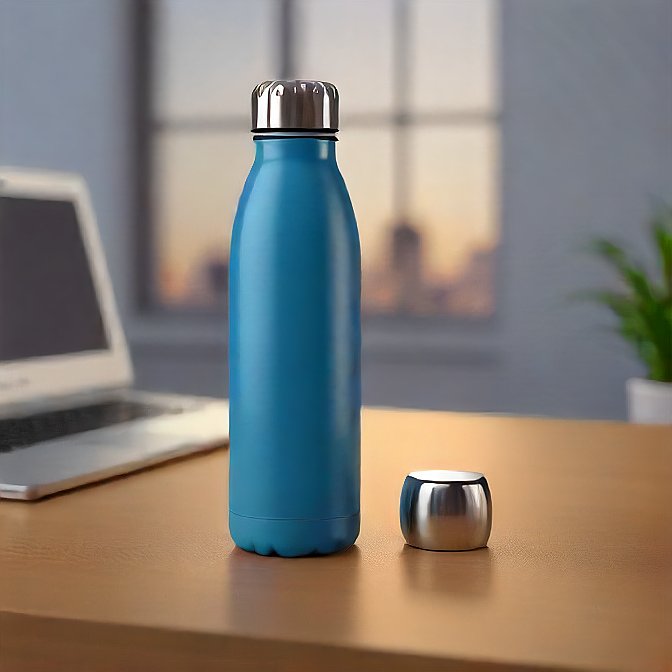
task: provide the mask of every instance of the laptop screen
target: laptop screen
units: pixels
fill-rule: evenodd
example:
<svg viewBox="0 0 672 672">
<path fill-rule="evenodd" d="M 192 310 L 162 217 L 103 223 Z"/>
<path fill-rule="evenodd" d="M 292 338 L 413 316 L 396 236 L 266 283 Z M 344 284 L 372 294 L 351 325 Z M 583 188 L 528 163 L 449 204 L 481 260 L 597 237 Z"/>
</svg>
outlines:
<svg viewBox="0 0 672 672">
<path fill-rule="evenodd" d="M 74 203 L 70 201 L 0 196 L 0 362 L 108 349 L 108 345 L 102 316 Z"/>
</svg>

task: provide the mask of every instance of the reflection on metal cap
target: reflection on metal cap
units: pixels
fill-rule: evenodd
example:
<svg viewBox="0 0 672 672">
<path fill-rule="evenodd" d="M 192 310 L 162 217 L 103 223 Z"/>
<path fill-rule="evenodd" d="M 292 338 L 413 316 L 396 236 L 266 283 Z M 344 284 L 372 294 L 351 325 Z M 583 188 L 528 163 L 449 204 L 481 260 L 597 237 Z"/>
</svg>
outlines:
<svg viewBox="0 0 672 672">
<path fill-rule="evenodd" d="M 252 91 L 252 131 L 263 132 L 271 130 L 329 130 L 334 131 L 338 130 L 338 92 L 335 86 L 328 82 L 309 80 L 275 80 L 262 82 Z"/>
<path fill-rule="evenodd" d="M 490 536 L 492 521 L 492 504 L 490 490 L 486 479 L 481 473 L 457 471 L 431 470 L 412 472 L 406 477 L 402 490 L 400 504 L 400 518 L 402 533 L 408 544 L 426 550 L 471 550 L 485 546 Z"/>
</svg>

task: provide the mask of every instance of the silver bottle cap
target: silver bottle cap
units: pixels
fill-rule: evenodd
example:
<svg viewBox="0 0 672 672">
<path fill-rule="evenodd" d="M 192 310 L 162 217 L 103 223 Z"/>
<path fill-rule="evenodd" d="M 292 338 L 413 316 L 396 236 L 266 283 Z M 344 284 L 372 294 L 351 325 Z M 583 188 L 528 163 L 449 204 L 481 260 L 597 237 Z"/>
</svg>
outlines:
<svg viewBox="0 0 672 672">
<path fill-rule="evenodd" d="M 318 131 L 338 131 L 338 92 L 335 86 L 329 82 L 309 80 L 275 80 L 262 82 L 252 92 L 252 132 L 317 130 Z"/>
<path fill-rule="evenodd" d="M 474 472 L 431 470 L 412 472 L 407 476 L 403 485 L 400 504 L 400 518 L 402 533 L 408 544 L 425 550 L 446 551 L 470 550 L 483 547 L 488 543 L 492 522 L 492 504 L 489 486 L 483 474 Z"/>
</svg>

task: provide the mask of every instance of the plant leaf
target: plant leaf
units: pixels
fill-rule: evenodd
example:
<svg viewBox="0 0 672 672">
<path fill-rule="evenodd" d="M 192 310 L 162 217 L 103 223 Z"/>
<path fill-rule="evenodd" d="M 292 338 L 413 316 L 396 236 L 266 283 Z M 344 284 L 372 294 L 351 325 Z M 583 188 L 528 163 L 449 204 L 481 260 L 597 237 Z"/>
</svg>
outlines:
<svg viewBox="0 0 672 672">
<path fill-rule="evenodd" d="M 652 230 L 655 244 L 661 265 L 663 278 L 663 283 L 668 299 L 672 300 L 672 207 L 665 205 L 660 210 L 653 220 L 652 225 Z"/>
<path fill-rule="evenodd" d="M 624 285 L 622 293 L 602 290 L 574 294 L 575 298 L 597 302 L 608 307 L 618 320 L 618 329 L 623 338 L 631 343 L 647 367 L 650 379 L 672 382 L 672 208 L 666 205 L 653 219 L 651 225 L 652 236 L 657 250 L 662 270 L 662 285 L 652 281 L 641 266 L 632 260 L 622 246 L 604 238 L 595 239 L 588 248 L 591 252 L 609 264 L 619 275 Z"/>
<path fill-rule="evenodd" d="M 629 259 L 623 248 L 608 240 L 604 239 L 596 239 L 591 244 L 589 248 L 593 253 L 599 256 L 614 268 L 629 288 L 636 294 L 645 300 L 651 300 L 656 296 L 656 292 L 652 287 L 643 269 Z"/>
</svg>

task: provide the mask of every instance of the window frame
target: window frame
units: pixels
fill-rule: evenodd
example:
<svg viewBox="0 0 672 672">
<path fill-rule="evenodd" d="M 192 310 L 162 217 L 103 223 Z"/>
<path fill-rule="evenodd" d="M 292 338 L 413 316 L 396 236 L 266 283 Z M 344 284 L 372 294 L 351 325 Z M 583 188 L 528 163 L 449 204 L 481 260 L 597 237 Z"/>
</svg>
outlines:
<svg viewBox="0 0 672 672">
<path fill-rule="evenodd" d="M 154 84 L 153 62 L 157 24 L 154 0 L 137 0 L 133 5 L 132 113 L 134 132 L 133 172 L 134 179 L 134 238 L 135 274 L 133 308 L 129 337 L 131 341 L 143 343 L 221 343 L 222 333 L 226 333 L 227 317 L 221 309 L 183 306 L 167 306 L 158 300 L 155 263 L 156 222 L 153 200 L 153 153 L 156 134 L 178 130 L 192 132 L 249 131 L 249 120 L 241 115 L 201 116 L 189 119 L 161 119 L 156 116 L 153 108 Z M 413 112 L 400 92 L 407 90 L 410 37 L 408 14 L 412 0 L 392 0 L 394 7 L 395 46 L 393 64 L 396 97 L 393 112 L 353 114 L 348 117 L 348 128 L 386 127 L 398 130 L 394 135 L 394 184 L 406 184 L 405 178 L 398 173 L 403 170 L 407 130 L 416 127 L 487 127 L 495 129 L 497 150 L 493 159 L 495 176 L 494 215 L 499 234 L 494 256 L 494 309 L 490 315 L 477 317 L 447 315 L 425 316 L 406 314 L 363 314 L 364 348 L 382 356 L 422 352 L 475 351 L 474 361 L 491 362 L 496 348 L 502 290 L 502 260 L 501 163 L 499 133 L 501 126 L 501 72 L 494 71 L 495 102 L 492 110 L 449 110 L 426 112 Z M 279 78 L 288 78 L 294 70 L 295 55 L 292 48 L 292 33 L 296 28 L 294 0 L 279 0 L 280 29 L 276 46 L 280 64 Z M 492 0 L 494 16 L 490 29 L 495 63 L 500 62 L 501 0 Z M 191 326 L 168 335 L 165 327 L 172 328 L 186 319 Z"/>
</svg>

